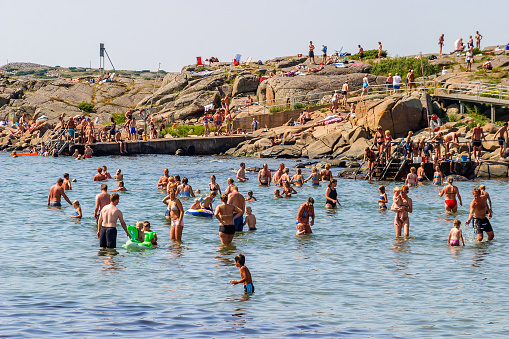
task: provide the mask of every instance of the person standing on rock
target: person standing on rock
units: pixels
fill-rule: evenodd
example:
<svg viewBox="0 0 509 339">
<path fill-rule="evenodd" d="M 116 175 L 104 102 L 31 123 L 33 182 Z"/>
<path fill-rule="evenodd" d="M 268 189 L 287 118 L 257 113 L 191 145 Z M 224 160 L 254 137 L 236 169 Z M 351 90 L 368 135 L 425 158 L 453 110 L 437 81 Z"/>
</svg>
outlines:
<svg viewBox="0 0 509 339">
<path fill-rule="evenodd" d="M 411 88 L 417 89 L 417 87 L 415 83 L 415 74 L 413 69 L 409 71 L 408 80 L 409 90 L 413 89 Z"/>
<path fill-rule="evenodd" d="M 476 48 L 479 48 L 480 50 L 480 45 L 481 39 L 484 37 L 478 32 L 480 31 L 476 31 L 475 40 L 476 38 Z"/>
<path fill-rule="evenodd" d="M 256 119 L 256 118 L 253 117 L 253 120 L 251 126 L 252 124 L 252 132 L 256 131 L 258 129 L 259 123 Z"/>
<path fill-rule="evenodd" d="M 393 93 L 395 93 L 399 92 L 402 80 L 400 76 L 399 77 L 399 73 L 395 73 L 395 74 L 393 78 Z"/>
<path fill-rule="evenodd" d="M 339 96 L 337 92 L 338 91 L 335 91 L 332 97 L 333 111 L 333 112 L 335 115 L 339 107 Z"/>
<path fill-rule="evenodd" d="M 315 64 L 314 55 L 314 51 L 315 47 L 312 42 L 311 40 L 308 47 L 309 47 L 309 62 Z"/>
<path fill-rule="evenodd" d="M 268 168 L 268 166 L 265 162 L 263 165 L 263 168 L 259 171 L 258 176 L 258 182 L 260 186 L 270 186 L 271 176 L 271 172 Z"/>
<path fill-rule="evenodd" d="M 358 45 L 359 50 L 358 53 L 359 59 L 361 62 L 364 56 L 364 51 L 362 47 L 360 46 L 362 45 Z"/>
<path fill-rule="evenodd" d="M 500 147 L 500 154 L 499 156 L 500 160 L 504 160 L 504 149 L 507 141 L 508 133 L 508 122 L 505 122 L 503 126 L 496 132 L 494 137 L 497 137 L 498 134 L 498 143 Z"/>
<path fill-rule="evenodd" d="M 486 140 L 480 122 L 472 131 L 472 141 L 474 160 L 476 163 L 481 161 L 482 151 L 482 139 Z"/>
<path fill-rule="evenodd" d="M 214 121 L 215 129 L 214 135 L 216 136 L 220 135 L 220 133 L 222 126 L 222 116 L 220 112 L 218 111 L 217 110 L 213 117 Z"/>
<path fill-rule="evenodd" d="M 438 45 L 439 43 L 439 54 L 442 55 L 442 50 L 444 43 L 444 34 L 442 34 L 439 38 Z"/>
<path fill-rule="evenodd" d="M 347 106 L 347 100 L 349 88 L 348 81 L 344 81 L 346 82 L 342 85 L 342 88 L 341 93 L 343 97 L 342 98 L 342 105 L 345 109 Z"/>
<path fill-rule="evenodd" d="M 363 96 L 368 94 L 369 86 L 369 81 L 368 74 L 365 74 L 364 78 L 363 79 L 363 89 L 361 95 L 361 101 L 363 97 Z"/>
<path fill-rule="evenodd" d="M 490 218 L 491 220 L 492 214 L 488 207 L 487 202 L 481 197 L 481 193 L 479 188 L 475 188 L 473 191 L 473 199 L 470 205 L 470 212 L 468 220 L 464 224 L 468 226 L 471 220 L 473 219 L 473 225 L 474 231 L 477 235 L 477 240 L 482 242 L 483 238 L 483 232 L 486 232 L 488 236 L 488 240 L 493 240 L 494 234 L 492 227 L 489 221 Z M 487 213 L 489 215 L 486 217 Z"/>
<path fill-rule="evenodd" d="M 380 42 L 378 42 L 378 60 L 380 60 L 382 56 L 382 43 Z"/>
<path fill-rule="evenodd" d="M 73 117 L 71 117 L 67 123 L 67 126 L 69 138 L 69 142 L 70 142 L 74 143 L 75 139 L 75 130 L 76 126 Z"/>
</svg>

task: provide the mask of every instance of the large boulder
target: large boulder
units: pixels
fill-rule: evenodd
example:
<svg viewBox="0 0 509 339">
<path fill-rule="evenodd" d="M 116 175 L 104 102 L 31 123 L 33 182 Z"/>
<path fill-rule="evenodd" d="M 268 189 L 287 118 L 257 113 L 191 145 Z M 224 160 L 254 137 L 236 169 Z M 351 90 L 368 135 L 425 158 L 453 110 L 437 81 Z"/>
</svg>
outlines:
<svg viewBox="0 0 509 339">
<path fill-rule="evenodd" d="M 260 153 L 260 157 L 265 158 L 271 157 L 280 158 L 297 158 L 301 157 L 301 148 L 297 146 L 289 145 L 278 145 L 273 147 L 272 147 L 265 150 Z"/>
<path fill-rule="evenodd" d="M 138 108 L 145 106 L 151 102 L 156 102 L 162 98 L 170 94 L 181 91 L 183 89 L 188 85 L 188 76 L 185 74 L 175 73 L 171 73 L 166 75 L 163 81 L 163 85 L 154 93 L 153 98 L 151 94 L 142 99 L 137 105 Z M 167 82 L 164 84 L 165 79 Z"/>
<path fill-rule="evenodd" d="M 233 91 L 232 96 L 234 97 L 241 93 L 252 92 L 256 92 L 259 84 L 260 77 L 251 73 L 247 72 L 239 75 L 235 78 L 233 85 Z"/>
<path fill-rule="evenodd" d="M 347 151 L 342 153 L 341 155 L 344 156 L 350 157 L 354 157 L 358 158 L 363 156 L 366 147 L 371 147 L 371 144 L 367 139 L 363 138 L 359 138 L 353 143 Z"/>
<path fill-rule="evenodd" d="M 478 178 L 500 178 L 507 177 L 508 175 L 508 166 L 503 164 L 490 164 L 485 162 L 476 167 L 475 172 L 475 176 Z"/>
<path fill-rule="evenodd" d="M 1 107 L 9 103 L 11 96 L 10 98 L 10 94 L 6 94 L 2 93 L 1 95 L 0 93 L 0 107 Z"/>
<path fill-rule="evenodd" d="M 498 55 L 500 56 L 495 56 L 492 60 L 493 66 L 496 67 L 500 67 L 498 68 L 509 66 L 509 57 L 504 55 Z"/>
<path fill-rule="evenodd" d="M 302 150 L 302 156 L 312 158 L 319 158 L 323 157 L 332 153 L 335 146 L 340 139 L 342 139 L 341 131 L 335 131 L 317 140 L 306 146 Z"/>
</svg>

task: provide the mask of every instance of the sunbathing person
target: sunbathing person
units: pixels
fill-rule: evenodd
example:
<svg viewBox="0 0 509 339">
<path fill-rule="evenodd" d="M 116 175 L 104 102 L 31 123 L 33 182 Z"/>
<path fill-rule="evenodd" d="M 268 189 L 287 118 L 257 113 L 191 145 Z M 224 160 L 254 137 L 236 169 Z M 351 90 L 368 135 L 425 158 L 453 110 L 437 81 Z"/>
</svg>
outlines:
<svg viewBox="0 0 509 339">
<path fill-rule="evenodd" d="M 322 64 L 319 68 L 308 68 L 307 74 L 311 74 L 311 72 L 316 73 L 322 70 L 324 70 L 322 69 L 324 68 Z"/>
</svg>

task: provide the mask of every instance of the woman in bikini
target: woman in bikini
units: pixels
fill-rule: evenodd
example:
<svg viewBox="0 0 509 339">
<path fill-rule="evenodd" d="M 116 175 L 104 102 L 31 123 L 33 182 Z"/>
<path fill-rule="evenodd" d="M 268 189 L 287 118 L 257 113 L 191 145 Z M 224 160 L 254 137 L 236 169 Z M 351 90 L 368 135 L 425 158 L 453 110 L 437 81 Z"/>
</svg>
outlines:
<svg viewBox="0 0 509 339">
<path fill-rule="evenodd" d="M 385 141 L 384 140 L 385 137 L 384 136 L 383 131 L 381 126 L 378 126 L 377 132 L 375 134 L 375 142 L 378 149 L 380 155 L 383 150 Z"/>
<path fill-rule="evenodd" d="M 219 221 L 219 234 L 221 241 L 222 245 L 229 245 L 232 241 L 235 235 L 234 218 L 243 214 L 242 210 L 234 205 L 230 204 L 227 204 L 228 198 L 227 194 L 222 194 L 220 198 L 222 203 L 216 207 L 214 215 Z"/>
<path fill-rule="evenodd" d="M 441 146 L 444 142 L 443 134 L 444 133 L 440 132 L 431 140 L 436 143 L 435 144 L 436 155 L 436 159 L 440 159 L 441 157 Z"/>
<path fill-rule="evenodd" d="M 303 181 L 305 182 L 309 181 L 311 178 L 312 182 L 312 186 L 319 186 L 320 182 L 320 175 L 318 172 L 318 171 L 317 167 L 313 167 L 312 170 L 312 174 L 306 179 Z"/>
<path fill-rule="evenodd" d="M 440 166 L 436 164 L 432 184 L 435 185 L 439 186 L 443 184 L 443 175 L 440 169 Z"/>
<path fill-rule="evenodd" d="M 453 185 L 453 178 L 449 176 L 447 179 L 447 185 L 441 191 L 439 187 L 438 186 L 439 195 L 440 197 L 444 195 L 445 193 L 445 211 L 449 213 L 456 213 L 457 211 L 457 206 L 456 195 L 457 195 L 460 202 L 460 206 L 462 206 L 462 200 L 457 187 Z"/>
<path fill-rule="evenodd" d="M 315 217 L 314 210 L 314 199 L 310 196 L 305 203 L 300 206 L 297 215 L 297 231 L 296 235 L 308 234 L 312 234 L 311 226 L 313 226 Z M 311 221 L 308 219 L 311 218 Z"/>
<path fill-rule="evenodd" d="M 220 195 L 221 194 L 221 190 L 218 183 L 217 184 L 215 175 L 211 175 L 210 177 L 210 181 L 211 181 L 209 184 L 210 191 L 218 191 Z"/>
<path fill-rule="evenodd" d="M 326 202 L 325 208 L 330 209 L 335 209 L 337 203 L 340 207 L 341 205 L 337 199 L 337 192 L 336 188 L 337 184 L 337 180 L 336 179 L 332 179 L 329 183 L 327 188 L 325 192 Z"/>
<path fill-rule="evenodd" d="M 301 187 L 304 182 L 304 179 L 301 173 L 301 169 L 299 167 L 296 171 L 296 173 L 291 179 L 292 183 L 297 187 Z"/>
<path fill-rule="evenodd" d="M 183 220 L 184 212 L 182 204 L 179 199 L 176 198 L 177 187 L 176 184 L 170 184 L 167 191 L 169 195 L 161 201 L 168 206 L 165 215 L 166 219 L 171 219 L 171 223 L 170 240 L 176 240 L 181 242 L 182 233 L 184 225 Z"/>
</svg>

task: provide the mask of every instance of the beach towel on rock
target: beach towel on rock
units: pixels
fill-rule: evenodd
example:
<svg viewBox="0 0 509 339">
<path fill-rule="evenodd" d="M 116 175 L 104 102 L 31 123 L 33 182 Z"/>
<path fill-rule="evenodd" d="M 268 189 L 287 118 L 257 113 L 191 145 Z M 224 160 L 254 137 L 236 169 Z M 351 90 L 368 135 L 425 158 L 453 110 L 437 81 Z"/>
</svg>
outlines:
<svg viewBox="0 0 509 339">
<path fill-rule="evenodd" d="M 344 68 L 346 67 L 344 63 L 334 63 L 334 66 L 337 68 Z"/>
</svg>

